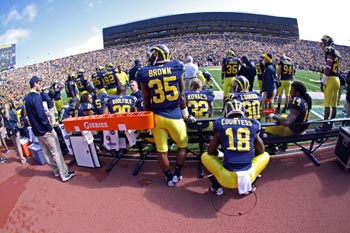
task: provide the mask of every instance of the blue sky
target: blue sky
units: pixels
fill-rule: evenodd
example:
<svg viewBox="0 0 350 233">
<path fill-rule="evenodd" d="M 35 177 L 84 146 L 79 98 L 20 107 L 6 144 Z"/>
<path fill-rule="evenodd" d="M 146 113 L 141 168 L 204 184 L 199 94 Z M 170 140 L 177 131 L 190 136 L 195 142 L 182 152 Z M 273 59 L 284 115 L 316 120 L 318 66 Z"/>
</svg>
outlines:
<svg viewBox="0 0 350 233">
<path fill-rule="evenodd" d="M 296 0 L 292 1 L 274 0 L 212 0 L 208 1 L 202 0 L 178 0 L 174 1 L 154 0 L 143 1 L 97 0 L 35 0 L 31 1 L 23 0 L 0 0 L 0 45 L 16 43 L 17 59 L 17 67 L 85 52 L 103 48 L 102 33 L 102 28 L 167 15 L 195 12 L 237 12 L 261 14 L 297 18 L 299 26 L 300 39 L 319 41 L 323 34 L 331 35 L 337 44 L 350 46 L 350 32 L 348 12 L 344 1 L 337 0 L 329 1 L 323 0 L 315 1 Z"/>
</svg>

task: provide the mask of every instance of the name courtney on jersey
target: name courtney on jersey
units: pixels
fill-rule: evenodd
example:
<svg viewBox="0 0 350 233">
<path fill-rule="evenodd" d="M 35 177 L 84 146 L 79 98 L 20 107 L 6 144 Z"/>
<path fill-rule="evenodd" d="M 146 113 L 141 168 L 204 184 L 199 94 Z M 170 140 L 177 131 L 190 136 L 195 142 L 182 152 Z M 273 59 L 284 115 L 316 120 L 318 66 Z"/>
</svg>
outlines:
<svg viewBox="0 0 350 233">
<path fill-rule="evenodd" d="M 222 125 L 239 125 L 248 126 L 252 126 L 252 122 L 249 120 L 243 120 L 232 118 L 234 119 L 222 119 L 221 122 Z"/>
<path fill-rule="evenodd" d="M 165 67 L 163 68 L 153 69 L 148 71 L 148 76 L 151 77 L 159 76 L 163 75 L 167 75 L 172 73 L 171 71 L 171 67 Z"/>
<path fill-rule="evenodd" d="M 85 129 L 101 128 L 108 128 L 108 123 L 106 122 L 102 122 L 94 123 L 84 122 L 84 124 L 83 124 Z"/>
</svg>

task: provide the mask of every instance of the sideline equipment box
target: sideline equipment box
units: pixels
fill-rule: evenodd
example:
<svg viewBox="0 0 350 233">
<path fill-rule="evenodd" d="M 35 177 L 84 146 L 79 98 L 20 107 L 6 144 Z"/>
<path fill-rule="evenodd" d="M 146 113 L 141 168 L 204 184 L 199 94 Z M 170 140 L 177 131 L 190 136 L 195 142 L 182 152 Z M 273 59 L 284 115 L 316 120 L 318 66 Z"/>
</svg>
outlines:
<svg viewBox="0 0 350 233">
<path fill-rule="evenodd" d="M 346 172 L 350 167 L 350 127 L 348 126 L 344 126 L 346 127 L 341 127 L 340 130 L 337 143 L 336 145 L 335 152 L 337 160 L 344 166 Z"/>
</svg>

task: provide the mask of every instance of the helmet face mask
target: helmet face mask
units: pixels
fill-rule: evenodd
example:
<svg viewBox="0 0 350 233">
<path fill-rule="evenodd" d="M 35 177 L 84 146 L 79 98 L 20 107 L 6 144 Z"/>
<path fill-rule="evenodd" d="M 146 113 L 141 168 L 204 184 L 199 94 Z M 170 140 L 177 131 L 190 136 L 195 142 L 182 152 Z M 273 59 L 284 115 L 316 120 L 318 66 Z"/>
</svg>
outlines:
<svg viewBox="0 0 350 233">
<path fill-rule="evenodd" d="M 227 54 L 225 55 L 228 57 L 234 57 L 235 55 L 234 51 L 232 50 L 228 50 Z"/>
<path fill-rule="evenodd" d="M 232 88 L 234 92 L 247 91 L 249 91 L 250 86 L 249 82 L 247 78 L 241 75 L 237 77 L 236 77 L 233 82 L 232 84 Z"/>
<path fill-rule="evenodd" d="M 325 47 L 332 46 L 334 43 L 333 39 L 329 36 L 328 35 L 324 35 L 321 39 L 322 43 L 322 46 Z"/>
<path fill-rule="evenodd" d="M 242 102 L 239 101 L 235 99 L 232 100 L 227 102 L 225 106 L 224 112 L 224 116 L 227 118 L 228 118 L 233 115 L 240 115 L 240 117 L 243 117 L 245 113 L 245 109 L 242 103 Z"/>
<path fill-rule="evenodd" d="M 168 47 L 162 44 L 151 47 L 150 49 L 147 56 L 149 65 L 154 66 L 154 65 L 163 64 L 169 61 L 170 61 L 170 53 Z"/>
<path fill-rule="evenodd" d="M 108 63 L 106 66 L 106 69 L 114 69 L 114 67 L 112 63 Z"/>
</svg>

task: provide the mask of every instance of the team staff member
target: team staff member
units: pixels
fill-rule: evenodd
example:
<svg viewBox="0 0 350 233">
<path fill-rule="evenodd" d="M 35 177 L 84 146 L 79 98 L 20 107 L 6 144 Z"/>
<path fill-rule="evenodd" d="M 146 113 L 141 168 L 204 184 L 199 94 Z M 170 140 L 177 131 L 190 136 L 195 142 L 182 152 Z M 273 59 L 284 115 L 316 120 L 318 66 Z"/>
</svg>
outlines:
<svg viewBox="0 0 350 233">
<path fill-rule="evenodd" d="M 118 65 L 117 68 L 117 77 L 118 77 L 121 84 L 122 85 L 127 85 L 127 86 L 129 85 L 129 81 L 128 76 L 123 70 L 123 69 L 122 65 Z"/>
<path fill-rule="evenodd" d="M 222 195 L 223 193 L 222 187 L 233 188 L 239 188 L 239 183 L 237 176 L 239 171 L 248 171 L 250 182 L 253 183 L 257 177 L 267 165 L 269 161 L 269 155 L 264 152 L 264 145 L 262 140 L 259 136 L 260 127 L 260 123 L 256 120 L 252 118 L 244 118 L 244 108 L 241 102 L 237 100 L 227 101 L 224 112 L 224 118 L 217 119 L 214 123 L 214 136 L 209 145 L 208 152 L 203 154 L 201 158 L 202 163 L 211 174 L 208 177 L 212 183 L 210 190 L 217 195 Z M 223 161 L 218 156 L 218 148 L 220 144 L 221 146 L 223 154 Z M 254 187 L 250 186 L 247 191 L 252 191 Z"/>
<path fill-rule="evenodd" d="M 24 156 L 20 142 L 20 136 L 18 119 L 13 105 L 5 104 L 4 120 L 4 124 L 8 135 L 11 139 L 13 144 L 14 144 L 16 151 L 21 163 L 23 164 L 27 162 L 27 160 Z"/>
<path fill-rule="evenodd" d="M 227 53 L 225 58 L 223 58 L 222 65 L 222 69 L 221 76 L 223 84 L 223 92 L 224 90 L 223 97 L 223 107 L 224 107 L 227 101 L 228 95 L 232 87 L 232 83 L 237 74 L 240 69 L 241 64 L 240 60 L 235 54 L 233 50 L 229 50 Z"/>
<path fill-rule="evenodd" d="M 325 49 L 325 57 L 326 65 L 324 68 L 324 72 L 323 77 L 321 81 L 324 87 L 324 107 L 325 105 L 324 114 L 324 120 L 330 119 L 334 119 L 336 116 L 338 95 L 340 86 L 340 82 L 338 77 L 340 72 L 341 61 L 341 57 L 339 52 L 335 48 L 334 41 L 330 36 L 324 35 L 321 40 L 323 48 Z M 332 107 L 332 113 L 330 113 L 330 107 Z M 326 125 L 323 126 L 327 127 Z"/>
<path fill-rule="evenodd" d="M 276 94 L 277 87 L 276 83 L 277 79 L 275 66 L 272 62 L 272 56 L 269 52 L 263 55 L 263 56 L 265 68 L 262 77 L 262 98 L 263 103 L 270 101 L 273 103 L 274 98 Z"/>
<path fill-rule="evenodd" d="M 253 89 L 254 82 L 256 74 L 256 69 L 254 65 L 249 59 L 247 55 L 243 55 L 241 58 L 241 62 L 242 64 L 240 69 L 238 73 L 238 75 L 242 75 L 249 80 L 249 91 L 252 91 Z"/>
<path fill-rule="evenodd" d="M 34 134 L 38 140 L 46 161 L 50 167 L 53 171 L 55 176 L 60 176 L 62 181 L 65 182 L 71 179 L 75 175 L 75 171 L 69 172 L 64 160 L 56 132 L 53 129 L 45 112 L 44 108 L 42 104 L 42 98 L 40 95 L 41 87 L 41 83 L 42 79 L 34 75 L 29 82 L 31 88 L 29 92 L 25 97 L 25 106 L 28 118 Z"/>
<path fill-rule="evenodd" d="M 137 74 L 137 78 L 141 83 L 141 88 L 143 97 L 144 111 L 153 111 L 155 124 L 152 130 L 154 136 L 156 147 L 158 154 L 158 159 L 160 167 L 164 174 L 169 188 L 181 180 L 181 173 L 184 161 L 185 161 L 188 142 L 188 136 L 186 130 L 186 126 L 183 117 L 190 122 L 196 120 L 191 116 L 189 116 L 183 91 L 183 86 L 182 75 L 184 71 L 184 64 L 177 60 L 170 61 L 170 52 L 167 46 L 160 44 L 150 48 L 148 55 L 149 66 L 140 68 Z M 174 175 L 172 174 L 168 157 L 168 135 L 174 140 L 178 147 L 178 153 L 176 157 L 176 165 Z"/>
<path fill-rule="evenodd" d="M 141 68 L 141 64 L 142 66 L 140 59 L 135 59 L 134 64 L 134 65 L 129 71 L 129 81 L 131 84 L 131 80 L 136 80 L 138 84 L 139 87 L 141 87 L 141 83 L 137 80 L 136 79 L 136 74 L 139 68 Z"/>
</svg>

